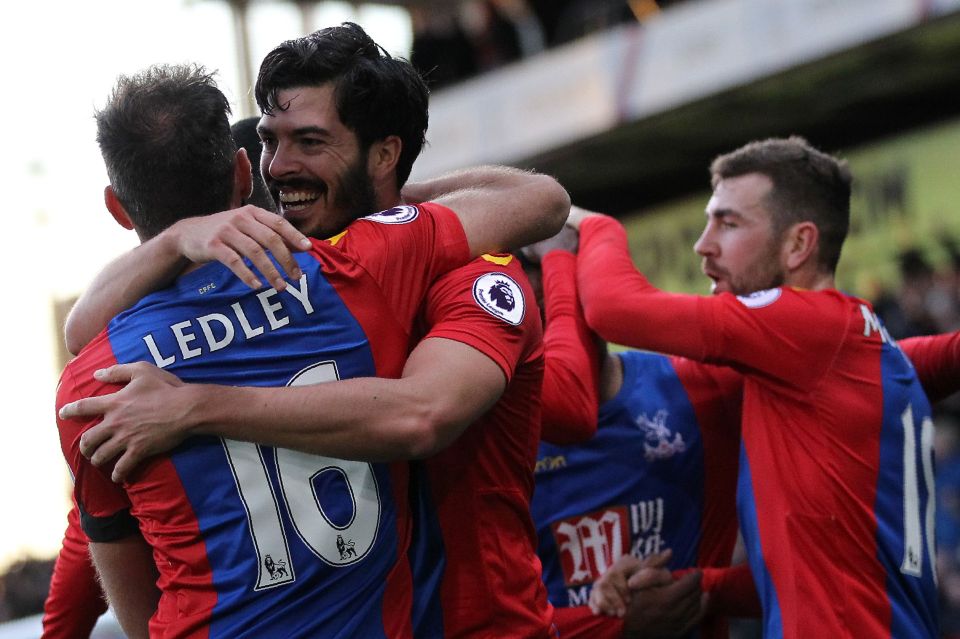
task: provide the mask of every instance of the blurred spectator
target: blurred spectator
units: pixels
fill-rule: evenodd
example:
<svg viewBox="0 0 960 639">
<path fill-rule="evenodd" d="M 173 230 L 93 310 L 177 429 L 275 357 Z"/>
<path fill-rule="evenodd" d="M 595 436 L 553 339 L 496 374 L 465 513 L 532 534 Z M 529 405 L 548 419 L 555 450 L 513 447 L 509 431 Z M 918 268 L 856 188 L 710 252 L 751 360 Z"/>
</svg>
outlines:
<svg viewBox="0 0 960 639">
<path fill-rule="evenodd" d="M 940 580 L 940 592 L 942 609 L 941 624 L 944 637 L 960 637 L 960 424 L 953 418 L 943 416 L 936 419 L 935 441 L 937 502 L 936 506 L 937 568 Z"/>
<path fill-rule="evenodd" d="M 538 18 L 526 0 L 493 0 L 493 4 L 503 18 L 511 22 L 518 38 L 521 57 L 527 57 L 541 52 L 546 47 L 544 30 Z"/>
<path fill-rule="evenodd" d="M 4 573 L 0 576 L 0 622 L 16 619 L 43 612 L 43 605 L 48 591 L 54 563 L 54 559 L 40 559 L 28 558 L 16 562 Z"/>
<path fill-rule="evenodd" d="M 461 27 L 458 17 L 458 9 L 453 3 L 426 7 L 415 6 L 410 8 L 413 36 L 411 56 L 411 63 L 424 77 L 429 87 L 434 90 L 444 87 L 473 75 L 478 71 L 472 44 Z"/>
<path fill-rule="evenodd" d="M 438 89 L 485 71 L 492 70 L 543 50 L 544 46 L 543 30 L 536 15 L 525 0 L 464 0 L 460 2 L 425 7 L 413 6 L 409 8 L 413 30 L 411 62 L 424 77 L 431 89 Z"/>
<path fill-rule="evenodd" d="M 513 22 L 505 17 L 491 0 L 472 0 L 461 4 L 461 17 L 465 31 L 472 44 L 477 65 L 479 71 L 489 71 L 519 59 L 522 53 L 519 33 Z"/>
<path fill-rule="evenodd" d="M 624 22 L 634 21 L 635 17 L 628 2 L 624 0 L 576 0 L 568 2 L 566 8 L 559 17 L 554 35 L 553 44 L 562 44 L 592 33 L 610 28 Z"/>
<path fill-rule="evenodd" d="M 933 269 L 925 258 L 919 249 L 910 249 L 904 252 L 898 257 L 902 279 L 899 303 L 906 321 L 901 337 L 932 334 L 938 332 L 938 328 L 929 311 L 927 304 L 933 285 Z"/>
</svg>

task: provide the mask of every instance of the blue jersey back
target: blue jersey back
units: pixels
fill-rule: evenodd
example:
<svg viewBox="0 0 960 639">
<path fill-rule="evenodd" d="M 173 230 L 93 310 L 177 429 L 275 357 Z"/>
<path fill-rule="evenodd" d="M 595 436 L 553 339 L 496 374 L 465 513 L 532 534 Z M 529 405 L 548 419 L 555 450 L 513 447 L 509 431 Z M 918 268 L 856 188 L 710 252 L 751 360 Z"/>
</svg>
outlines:
<svg viewBox="0 0 960 639">
<path fill-rule="evenodd" d="M 629 553 L 640 557 L 669 548 L 673 549 L 672 568 L 696 565 L 700 535 L 703 498 L 703 443 L 693 406 L 670 360 L 662 355 L 633 351 L 619 354 L 625 378 L 618 394 L 600 407 L 597 433 L 583 445 L 558 446 L 543 442 L 540 447 L 536 470 L 536 487 L 531 508 L 539 535 L 538 549 L 551 603 L 558 606 L 586 605 L 592 584 L 620 556 Z"/>
<path fill-rule="evenodd" d="M 394 481 L 388 465 L 353 462 L 211 437 L 194 437 L 169 454 L 174 472 L 157 478 L 182 490 L 186 499 L 165 504 L 133 502 L 133 511 L 145 526 L 158 528 L 159 561 L 169 549 L 174 562 L 196 554 L 194 565 L 167 566 L 185 614 L 197 614 L 206 602 L 190 599 L 212 583 L 216 596 L 209 614 L 210 637 L 384 637 L 382 613 L 386 579 L 401 553 Z M 219 264 L 206 265 L 179 279 L 174 287 L 149 296 L 109 324 L 110 341 L 118 362 L 143 360 L 155 363 L 186 381 L 251 386 L 303 385 L 377 374 L 368 332 L 375 337 L 376 327 L 361 327 L 314 255 L 297 255 L 304 276 L 281 293 L 273 289 L 251 291 Z M 376 287 L 361 292 L 367 305 L 382 303 Z M 181 552 L 184 546 L 195 547 L 195 552 Z M 190 530 L 199 529 L 199 540 Z"/>
</svg>

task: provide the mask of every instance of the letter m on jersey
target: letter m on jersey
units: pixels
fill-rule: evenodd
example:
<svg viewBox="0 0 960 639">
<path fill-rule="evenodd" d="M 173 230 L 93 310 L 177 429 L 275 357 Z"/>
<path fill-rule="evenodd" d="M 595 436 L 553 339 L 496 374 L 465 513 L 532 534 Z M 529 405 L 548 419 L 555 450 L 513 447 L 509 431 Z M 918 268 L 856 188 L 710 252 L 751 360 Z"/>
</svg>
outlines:
<svg viewBox="0 0 960 639">
<path fill-rule="evenodd" d="M 611 567 L 613 563 L 627 552 L 629 541 L 628 512 L 626 507 L 614 507 L 600 511 L 555 522 L 551 527 L 559 553 L 566 586 L 573 586 L 593 582 Z"/>
</svg>

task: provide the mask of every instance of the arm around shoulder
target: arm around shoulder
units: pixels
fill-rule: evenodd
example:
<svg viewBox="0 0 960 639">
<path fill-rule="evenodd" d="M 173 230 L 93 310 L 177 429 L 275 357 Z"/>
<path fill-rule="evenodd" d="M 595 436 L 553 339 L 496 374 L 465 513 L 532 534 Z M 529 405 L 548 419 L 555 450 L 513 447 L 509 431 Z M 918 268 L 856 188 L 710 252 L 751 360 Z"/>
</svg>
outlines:
<svg viewBox="0 0 960 639">
<path fill-rule="evenodd" d="M 483 166 L 453 173 L 426 181 L 405 186 L 402 195 L 412 201 L 435 201 L 452 209 L 459 217 L 466 233 L 472 255 L 511 250 L 553 236 L 561 229 L 569 213 L 570 199 L 565 189 L 553 177 L 504 166 Z"/>
</svg>

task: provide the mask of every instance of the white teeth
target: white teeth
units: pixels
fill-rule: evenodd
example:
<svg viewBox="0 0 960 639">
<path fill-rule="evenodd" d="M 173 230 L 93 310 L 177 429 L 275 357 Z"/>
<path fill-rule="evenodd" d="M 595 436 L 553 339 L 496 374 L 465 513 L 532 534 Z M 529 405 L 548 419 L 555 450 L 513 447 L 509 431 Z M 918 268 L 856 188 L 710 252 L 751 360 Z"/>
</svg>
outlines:
<svg viewBox="0 0 960 639">
<path fill-rule="evenodd" d="M 280 201 L 283 203 L 293 203 L 316 199 L 318 195 L 312 192 L 280 192 Z"/>
</svg>

